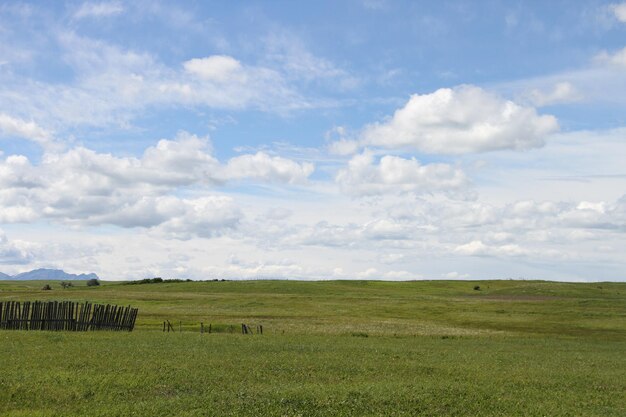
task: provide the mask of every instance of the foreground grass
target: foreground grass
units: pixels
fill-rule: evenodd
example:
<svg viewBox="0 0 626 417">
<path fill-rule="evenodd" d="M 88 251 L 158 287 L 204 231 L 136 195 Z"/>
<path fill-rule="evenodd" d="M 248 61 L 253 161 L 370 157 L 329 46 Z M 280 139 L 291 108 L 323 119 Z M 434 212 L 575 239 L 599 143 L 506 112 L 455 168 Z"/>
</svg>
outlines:
<svg viewBox="0 0 626 417">
<path fill-rule="evenodd" d="M 55 415 L 199 415 L 433 415 L 575 415 L 626 416 L 626 284 L 571 284 L 500 281 L 474 283 L 462 282 L 325 282 L 321 283 L 258 281 L 131 285 L 111 285 L 40 292 L 41 283 L 0 283 L 0 299 L 67 299 L 132 304 L 140 308 L 138 327 L 134 333 L 63 333 L 0 331 L 0 415 L 18 416 Z M 262 337 L 223 333 L 200 335 L 197 328 L 200 321 L 226 324 L 263 323 L 266 330 Z M 186 331 L 166 334 L 159 331 L 163 320 L 182 321 Z"/>
</svg>

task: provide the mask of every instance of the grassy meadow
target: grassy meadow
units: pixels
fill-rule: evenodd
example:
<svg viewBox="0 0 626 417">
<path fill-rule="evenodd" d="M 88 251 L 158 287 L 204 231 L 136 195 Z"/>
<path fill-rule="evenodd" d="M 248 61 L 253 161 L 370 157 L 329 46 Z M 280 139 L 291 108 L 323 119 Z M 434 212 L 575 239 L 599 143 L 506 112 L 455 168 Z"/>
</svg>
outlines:
<svg viewBox="0 0 626 417">
<path fill-rule="evenodd" d="M 132 285 L 107 282 L 98 287 L 86 287 L 83 281 L 63 290 L 57 282 L 50 282 L 53 291 L 41 291 L 44 282 L 0 281 L 0 300 L 66 300 L 138 306 L 137 326 L 132 333 L 98 332 L 87 333 L 24 331 L 0 331 L 0 416 L 369 416 L 438 416 L 455 415 L 486 416 L 626 416 L 626 283 L 575 284 L 532 281 L 429 281 L 407 282 L 349 281 L 308 282 L 290 281 L 191 282 Z M 241 335 L 241 323 L 264 326 L 264 335 Z M 162 333 L 162 322 L 167 319 L 174 325 L 176 332 Z M 200 321 L 220 332 L 200 335 Z"/>
</svg>

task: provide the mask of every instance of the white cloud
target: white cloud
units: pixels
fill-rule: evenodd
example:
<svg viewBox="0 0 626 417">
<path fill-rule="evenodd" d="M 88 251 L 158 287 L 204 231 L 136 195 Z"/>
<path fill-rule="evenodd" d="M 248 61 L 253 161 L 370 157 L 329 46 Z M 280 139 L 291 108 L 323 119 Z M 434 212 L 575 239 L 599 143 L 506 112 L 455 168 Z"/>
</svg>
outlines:
<svg viewBox="0 0 626 417">
<path fill-rule="evenodd" d="M 523 150 L 543 146 L 547 135 L 558 130 L 557 119 L 549 115 L 538 115 L 534 108 L 521 106 L 511 101 L 504 100 L 495 95 L 475 86 L 465 85 L 450 89 L 440 89 L 431 94 L 413 95 L 404 107 L 397 110 L 392 117 L 385 121 L 366 126 L 361 135 L 360 144 L 378 146 L 388 148 L 413 148 L 421 152 L 439 154 L 458 154 L 499 150 L 504 149 Z"/>
<path fill-rule="evenodd" d="M 117 156 L 99 153 L 84 147 L 77 147 L 61 153 L 44 153 L 39 164 L 33 165 L 26 157 L 12 155 L 0 162 L 0 222 L 19 222 L 45 219 L 79 225 L 111 224 L 124 227 L 158 228 L 158 232 L 178 238 L 187 238 L 191 235 L 209 237 L 217 234 L 213 231 L 236 226 L 241 216 L 232 199 L 222 196 L 206 195 L 206 187 L 236 180 L 293 184 L 304 182 L 314 169 L 311 163 L 300 164 L 282 157 L 271 157 L 263 153 L 237 156 L 223 165 L 211 155 L 209 140 L 182 132 L 173 140 L 160 140 L 156 146 L 147 148 L 141 158 Z M 183 189 L 200 189 L 203 197 L 190 199 L 175 196 Z"/>
<path fill-rule="evenodd" d="M 286 219 L 293 215 L 294 211 L 287 208 L 281 207 L 270 207 L 260 218 L 263 220 L 269 220 L 278 221 Z"/>
<path fill-rule="evenodd" d="M 33 141 L 44 147 L 50 146 L 52 141 L 53 136 L 52 133 L 42 128 L 33 121 L 26 121 L 19 118 L 12 117 L 4 113 L 0 113 L 0 136 L 15 136 Z"/>
<path fill-rule="evenodd" d="M 582 94 L 569 82 L 559 82 L 554 85 L 552 89 L 546 92 L 534 88 L 528 95 L 532 103 L 537 106 L 544 106 L 562 103 L 569 103 L 579 101 L 583 99 Z"/>
<path fill-rule="evenodd" d="M 103 265 L 112 265 L 129 254 L 139 254 L 141 264 L 125 262 L 108 270 L 121 271 L 117 278 L 133 275 L 123 268 L 131 268 L 137 278 L 154 275 L 210 279 L 214 277 L 245 278 L 273 277 L 315 279 L 336 278 L 351 279 L 373 267 L 369 273 L 373 279 L 397 279 L 438 278 L 451 271 L 471 272 L 472 276 L 503 278 L 502 267 L 513 276 L 523 276 L 528 265 L 561 263 L 561 269 L 573 271 L 568 277 L 563 273 L 558 276 L 567 279 L 585 276 L 580 264 L 595 262 L 619 262 L 626 230 L 626 199 L 615 201 L 522 201 L 501 205 L 475 201 L 450 200 L 440 196 L 387 196 L 367 202 L 338 196 L 310 202 L 291 201 L 292 195 L 276 199 L 257 196 L 233 199 L 225 195 L 207 194 L 207 190 L 197 190 L 194 198 L 160 195 L 130 200 L 123 206 L 94 214 L 80 224 L 115 224 L 139 229 L 117 230 L 111 238 L 112 246 L 126 248 L 111 255 L 96 255 Z M 292 208 L 292 213 L 265 214 L 276 205 Z M 135 237 L 146 237 L 139 250 L 130 244 Z M 174 260 L 170 254 L 184 253 L 189 260 Z M 233 253 L 238 255 L 227 264 L 221 265 Z M 83 233 L 83 239 L 92 239 L 94 235 Z M 494 270 L 485 269 L 489 265 L 500 265 Z M 299 259 L 297 265 L 285 259 Z M 56 234 L 47 232 L 47 240 Z M 18 230 L 29 230 L 26 224 Z M 180 239 L 170 245 L 171 238 Z M 32 225 L 33 235 L 39 236 Z"/>
<path fill-rule="evenodd" d="M 412 231 L 407 225 L 397 221 L 388 219 L 377 219 L 363 225 L 361 232 L 361 237 L 370 240 L 401 240 L 410 239 L 412 236 Z"/>
<path fill-rule="evenodd" d="M 360 238 L 362 232 L 356 224 L 348 224 L 344 225 L 338 224 L 331 224 L 326 221 L 321 221 L 316 224 L 310 226 L 300 225 L 294 228 L 288 229 L 283 228 L 277 231 L 276 236 L 279 239 L 273 239 L 274 244 L 281 244 L 294 247 L 305 245 L 332 247 L 341 247 L 348 248 L 356 245 Z"/>
<path fill-rule="evenodd" d="M 485 245 L 481 240 L 476 240 L 466 244 L 460 245 L 456 247 L 455 252 L 462 255 L 475 256 L 520 256 L 527 255 L 529 252 L 515 244 L 499 245 L 501 246 L 493 245 Z"/>
<path fill-rule="evenodd" d="M 614 12 L 615 17 L 621 22 L 622 22 L 626 23 L 626 2 L 624 3 L 612 4 L 609 6 L 610 10 Z"/>
<path fill-rule="evenodd" d="M 245 64 L 228 55 L 215 55 L 191 59 L 172 67 L 166 65 L 151 54 L 121 48 L 104 42 L 82 37 L 70 32 L 64 32 L 56 38 L 61 51 L 61 57 L 71 79 L 64 83 L 49 83 L 0 72 L 0 97 L 5 108 L 11 108 L 14 117 L 31 118 L 58 131 L 79 126 L 106 126 L 115 125 L 127 127 L 133 119 L 151 107 L 169 107 L 181 105 L 200 108 L 235 109 L 258 109 L 268 112 L 284 113 L 294 109 L 309 108 L 316 105 L 313 101 L 303 98 L 281 70 L 268 67 Z"/>
<path fill-rule="evenodd" d="M 212 238 L 220 235 L 228 230 L 236 228 L 242 217 L 242 213 L 234 203 L 232 198 L 224 196 L 208 196 L 191 200 L 185 199 L 181 200 L 169 198 L 165 203 L 165 220 L 155 228 L 155 232 L 168 238 L 173 238 L 185 240 L 197 237 Z M 178 211 L 173 213 L 172 208 Z"/>
<path fill-rule="evenodd" d="M 469 278 L 469 274 L 461 274 L 455 271 L 441 275 L 445 278 L 454 280 L 461 279 L 467 279 Z"/>
<path fill-rule="evenodd" d="M 600 54 L 596 55 L 595 60 L 597 63 L 610 65 L 618 67 L 626 67 L 626 47 L 613 53 L 610 53 L 606 51 L 601 52 Z"/>
<path fill-rule="evenodd" d="M 33 261 L 35 257 L 33 250 L 33 245 L 28 242 L 21 241 L 19 240 L 9 241 L 4 231 L 0 229 L 0 264 L 13 265 L 18 265 L 27 264 Z"/>
<path fill-rule="evenodd" d="M 245 77 L 244 76 L 241 63 L 235 59 L 229 56 L 217 55 L 206 57 L 207 58 L 194 59 L 184 62 L 183 66 L 187 72 L 198 76 L 206 80 L 224 82 L 237 78 Z"/>
<path fill-rule="evenodd" d="M 232 180 L 250 178 L 268 182 L 276 182 L 292 184 L 305 183 L 314 170 L 314 165 L 308 162 L 298 163 L 288 159 L 276 156 L 271 156 L 263 152 L 258 152 L 253 155 L 249 154 L 235 157 L 229 160 L 225 168 L 224 173 L 225 177 Z"/>
<path fill-rule="evenodd" d="M 340 138 L 339 140 L 332 142 L 328 145 L 328 149 L 331 154 L 342 155 L 348 155 L 356 153 L 359 150 L 360 146 L 358 141 L 344 138 Z"/>
<path fill-rule="evenodd" d="M 359 80 L 327 59 L 319 57 L 310 52 L 300 40 L 293 33 L 286 33 L 280 34 L 274 33 L 263 41 L 266 48 L 264 55 L 264 59 L 272 66 L 279 66 L 288 78 L 303 80 L 309 82 L 330 82 L 342 89 L 351 89 L 355 87 L 359 84 Z"/>
<path fill-rule="evenodd" d="M 90 17 L 96 18 L 105 17 L 116 15 L 122 13 L 124 10 L 124 6 L 119 2 L 115 1 L 113 2 L 87 2 L 83 3 L 79 9 L 74 13 L 74 18 L 79 19 Z"/>
<path fill-rule="evenodd" d="M 190 185 L 197 182 L 211 184 L 222 182 L 219 172 L 221 168 L 219 162 L 211 153 L 211 145 L 208 138 L 203 138 L 184 132 L 179 132 L 174 140 L 161 139 L 156 146 L 147 148 L 140 161 L 128 159 L 135 166 L 140 169 L 133 173 L 129 173 L 128 178 L 155 184 L 180 185 Z"/>
<path fill-rule="evenodd" d="M 423 165 L 414 158 L 408 159 L 390 155 L 383 156 L 376 165 L 372 152 L 367 151 L 354 157 L 348 162 L 347 168 L 339 170 L 336 180 L 345 192 L 356 195 L 369 195 L 404 192 L 412 192 L 421 193 L 437 191 L 456 190 L 468 185 L 468 180 L 462 171 L 447 164 L 440 163 Z"/>
<path fill-rule="evenodd" d="M 380 278 L 381 274 L 376 268 L 371 267 L 367 269 L 356 274 L 357 277 L 361 279 L 373 279 Z"/>
<path fill-rule="evenodd" d="M 529 102 L 533 103 L 533 99 L 538 100 L 535 105 L 543 105 L 547 98 L 545 105 L 554 104 L 564 104 L 575 102 L 590 105 L 598 104 L 623 105 L 626 101 L 626 96 L 622 92 L 626 87 L 626 47 L 615 51 L 603 51 L 590 57 L 589 64 L 580 68 L 537 77 L 506 82 L 492 85 L 493 89 L 508 96 L 516 97 L 521 102 Z M 568 84 L 574 88 L 569 89 Z"/>
<path fill-rule="evenodd" d="M 405 261 L 406 261 L 407 257 L 405 254 L 399 253 L 386 253 L 388 254 L 383 254 L 378 257 L 379 262 L 383 263 L 384 264 L 392 264 L 399 263 Z"/>
<path fill-rule="evenodd" d="M 422 275 L 403 270 L 393 270 L 385 272 L 381 275 L 384 280 L 407 280 L 422 279 L 423 277 Z"/>
</svg>

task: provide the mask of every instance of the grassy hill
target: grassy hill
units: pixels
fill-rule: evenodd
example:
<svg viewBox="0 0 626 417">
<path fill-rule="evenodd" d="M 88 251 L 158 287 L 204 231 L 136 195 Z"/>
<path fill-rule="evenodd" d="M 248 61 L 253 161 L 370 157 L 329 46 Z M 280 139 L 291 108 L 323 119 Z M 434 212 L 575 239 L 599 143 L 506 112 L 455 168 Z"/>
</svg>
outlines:
<svg viewBox="0 0 626 417">
<path fill-rule="evenodd" d="M 532 281 L 435 281 L 403 282 L 351 281 L 306 282 L 290 281 L 197 282 L 132 285 L 108 282 L 99 287 L 86 287 L 83 281 L 65 290 L 52 281 L 53 291 L 39 290 L 45 282 L 0 282 L 0 300 L 84 300 L 140 307 L 136 330 L 131 333 L 65 333 L 0 331 L 0 356 L 9 360 L 0 361 L 0 415 L 308 415 L 585 415 L 626 415 L 626 283 L 575 284 Z M 264 325 L 264 335 L 241 336 L 240 323 Z M 176 333 L 162 333 L 164 319 L 175 325 Z M 221 333 L 200 334 L 201 321 Z"/>
</svg>

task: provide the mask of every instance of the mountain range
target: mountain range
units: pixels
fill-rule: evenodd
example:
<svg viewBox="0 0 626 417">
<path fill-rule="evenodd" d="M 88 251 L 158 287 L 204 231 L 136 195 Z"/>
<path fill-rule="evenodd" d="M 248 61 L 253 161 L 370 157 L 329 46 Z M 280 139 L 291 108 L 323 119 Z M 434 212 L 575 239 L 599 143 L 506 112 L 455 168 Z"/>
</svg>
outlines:
<svg viewBox="0 0 626 417">
<path fill-rule="evenodd" d="M 84 274 L 73 274 L 67 273 L 62 270 L 41 268 L 26 272 L 20 273 L 13 276 L 0 272 L 0 280 L 79 280 L 100 279 L 95 273 Z"/>
</svg>

